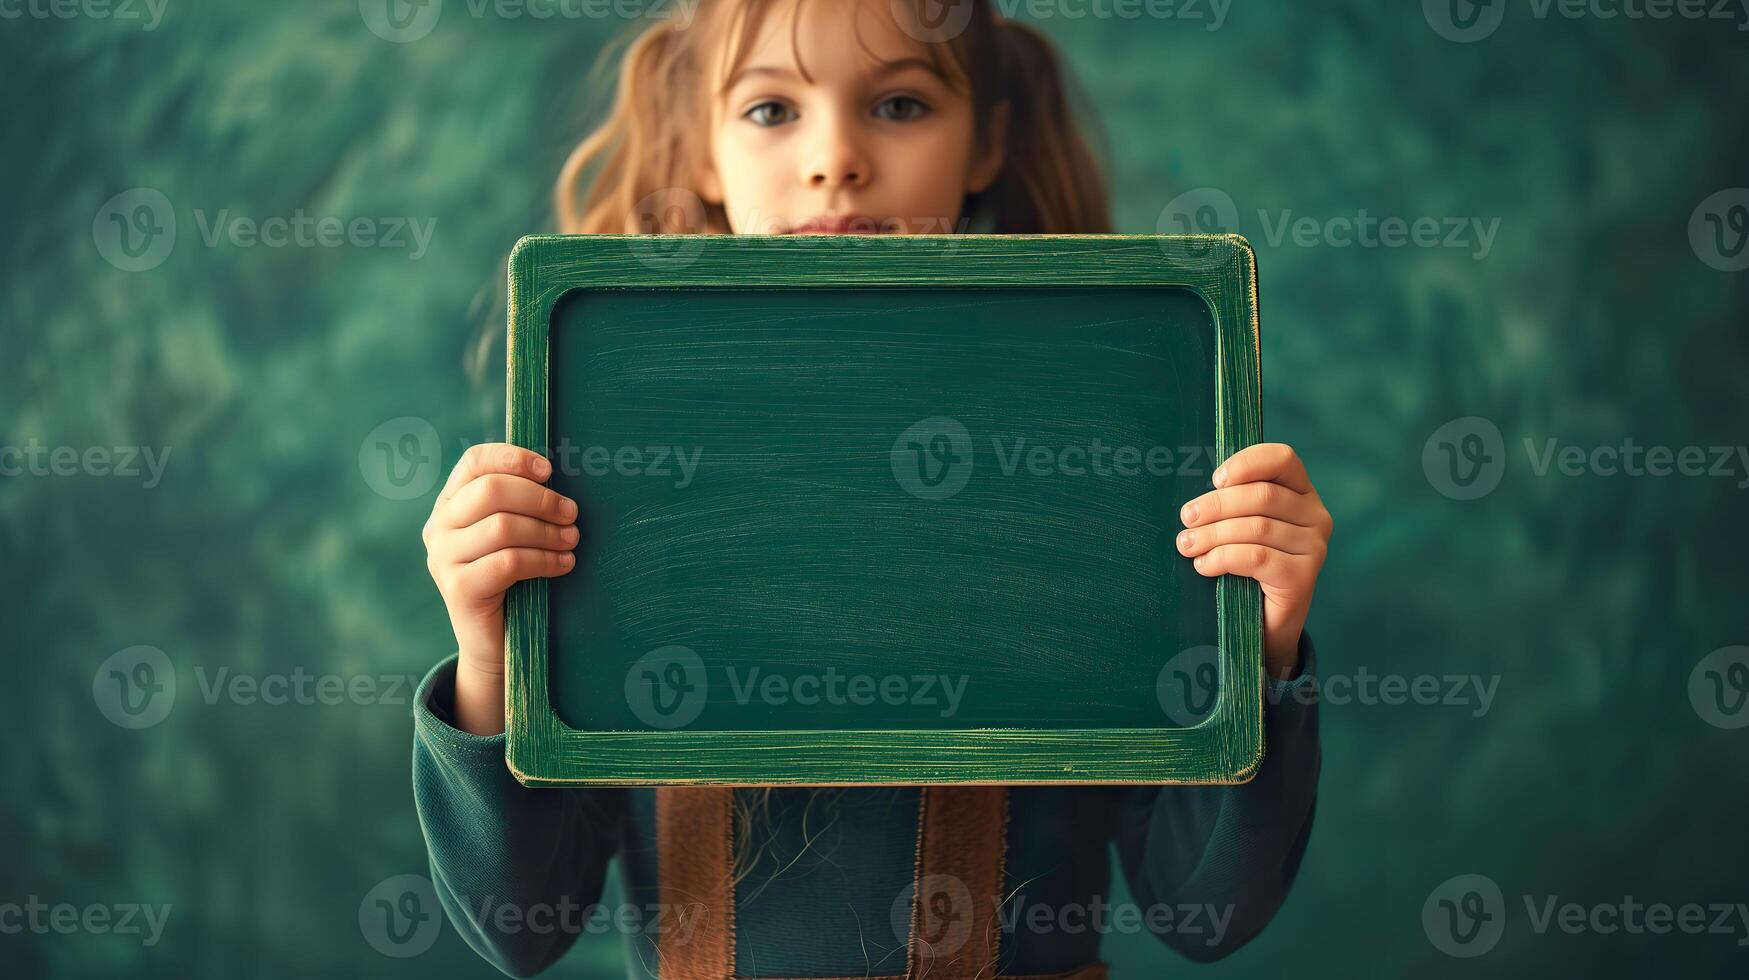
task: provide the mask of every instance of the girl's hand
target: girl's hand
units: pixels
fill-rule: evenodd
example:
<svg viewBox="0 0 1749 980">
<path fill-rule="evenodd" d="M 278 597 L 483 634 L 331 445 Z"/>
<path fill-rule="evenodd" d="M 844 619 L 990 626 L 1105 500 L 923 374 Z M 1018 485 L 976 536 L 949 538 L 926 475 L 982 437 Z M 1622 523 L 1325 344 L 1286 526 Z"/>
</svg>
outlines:
<svg viewBox="0 0 1749 980">
<path fill-rule="evenodd" d="M 1195 558 L 1195 569 L 1205 577 L 1233 574 L 1256 579 L 1262 587 L 1265 617 L 1264 644 L 1265 668 L 1271 676 L 1286 679 L 1298 669 L 1298 642 L 1310 606 L 1317 577 L 1326 556 L 1333 523 L 1296 452 L 1286 444 L 1257 444 L 1232 455 L 1213 475 L 1214 490 L 1188 502 L 1180 513 L 1186 530 L 1178 535 L 1177 544 L 1182 555 Z"/>
<path fill-rule="evenodd" d="M 427 566 L 445 601 L 460 652 L 456 681 L 456 720 L 459 727 L 474 734 L 491 735 L 504 731 L 504 594 L 513 583 L 526 579 L 563 576 L 575 566 L 578 504 L 541 484 L 553 471 L 550 462 L 539 454 L 507 443 L 472 445 L 454 467 L 422 532 L 428 555 Z"/>
</svg>

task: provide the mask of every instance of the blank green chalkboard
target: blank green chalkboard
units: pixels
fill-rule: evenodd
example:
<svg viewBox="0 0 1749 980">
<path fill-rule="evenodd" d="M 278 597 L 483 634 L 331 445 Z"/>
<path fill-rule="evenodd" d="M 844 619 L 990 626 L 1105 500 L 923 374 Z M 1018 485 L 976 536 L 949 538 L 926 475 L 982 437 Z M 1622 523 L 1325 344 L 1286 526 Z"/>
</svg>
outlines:
<svg viewBox="0 0 1749 980">
<path fill-rule="evenodd" d="M 560 579 L 519 584 L 508 597 L 508 765 L 528 785 L 1233 782 L 1250 777 L 1261 758 L 1261 618 L 1255 582 L 1200 577 L 1173 546 L 1181 504 L 1205 490 L 1218 462 L 1261 437 L 1255 255 L 1239 236 L 573 236 L 524 238 L 510 260 L 509 438 L 554 460 L 553 486 L 583 503 L 578 568 Z"/>
</svg>

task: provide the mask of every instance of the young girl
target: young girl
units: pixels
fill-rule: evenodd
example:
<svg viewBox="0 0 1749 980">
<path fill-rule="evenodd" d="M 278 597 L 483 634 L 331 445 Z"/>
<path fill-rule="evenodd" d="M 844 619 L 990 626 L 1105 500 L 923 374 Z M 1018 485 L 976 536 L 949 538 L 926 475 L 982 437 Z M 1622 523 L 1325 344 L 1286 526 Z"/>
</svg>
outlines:
<svg viewBox="0 0 1749 980">
<path fill-rule="evenodd" d="M 1255 577 L 1265 596 L 1266 758 L 1253 782 L 1238 786 L 801 789 L 524 789 L 504 763 L 504 592 L 517 580 L 564 575 L 574 567 L 579 503 L 543 487 L 552 467 L 541 455 L 502 444 L 475 446 L 456 465 L 424 529 L 430 568 L 448 608 L 459 649 L 424 680 L 417 715 L 413 782 L 437 891 L 452 923 L 476 951 L 509 974 L 532 975 L 559 959 L 582 931 L 624 930 L 634 975 L 689 979 L 1103 977 L 1099 942 L 1106 931 L 1148 929 L 1188 958 L 1216 959 L 1256 936 L 1285 898 L 1310 835 L 1319 763 L 1310 641 L 1302 632 L 1332 522 L 1292 449 L 1265 443 L 1233 455 L 1213 476 L 1214 489 L 1184 506 L 1178 548 L 1201 574 Z M 704 0 L 645 31 L 627 52 L 611 119 L 572 153 L 556 189 L 561 228 L 566 232 L 857 233 L 1095 233 L 1109 231 L 1103 179 L 1070 111 L 1053 48 L 1031 28 L 1000 18 L 984 0 L 943 6 L 930 0 Z M 618 858 L 626 904 L 607 922 L 595 908 L 612 858 Z M 1112 844 L 1137 905 L 1110 905 Z"/>
</svg>

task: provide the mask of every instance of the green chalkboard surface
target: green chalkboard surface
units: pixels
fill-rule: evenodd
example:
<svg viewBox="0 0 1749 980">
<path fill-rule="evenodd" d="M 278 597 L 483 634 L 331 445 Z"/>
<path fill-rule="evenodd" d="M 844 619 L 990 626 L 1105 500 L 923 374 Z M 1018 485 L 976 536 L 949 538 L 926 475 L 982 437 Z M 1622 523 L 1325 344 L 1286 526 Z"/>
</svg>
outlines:
<svg viewBox="0 0 1749 980">
<path fill-rule="evenodd" d="M 567 577 L 518 584 L 507 601 L 509 766 L 528 785 L 703 783 L 745 784 L 1231 782 L 1249 778 L 1261 757 L 1260 602 L 1254 582 L 1200 577 L 1173 546 L 1181 504 L 1205 490 L 1218 461 L 1260 438 L 1255 256 L 1238 236 L 573 236 L 524 238 L 511 258 L 510 438 L 554 460 L 553 486 L 583 503 L 578 568 Z"/>
</svg>

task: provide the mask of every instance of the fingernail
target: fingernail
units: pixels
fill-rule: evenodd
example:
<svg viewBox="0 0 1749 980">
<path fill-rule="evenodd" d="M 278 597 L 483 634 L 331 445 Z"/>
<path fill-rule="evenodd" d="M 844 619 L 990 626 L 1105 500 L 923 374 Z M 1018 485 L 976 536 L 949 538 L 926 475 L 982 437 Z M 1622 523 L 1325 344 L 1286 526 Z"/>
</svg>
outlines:
<svg viewBox="0 0 1749 980">
<path fill-rule="evenodd" d="M 1181 516 L 1182 522 L 1188 525 L 1195 522 L 1198 514 L 1198 504 L 1191 503 L 1184 506 L 1181 512 Z"/>
<path fill-rule="evenodd" d="M 574 519 L 577 513 L 577 505 L 575 501 L 565 497 L 561 509 L 561 514 L 566 520 L 570 520 Z"/>
<path fill-rule="evenodd" d="M 1188 551 L 1193 547 L 1195 538 L 1193 532 L 1186 531 L 1179 535 L 1177 541 L 1178 546 L 1181 551 Z"/>
<path fill-rule="evenodd" d="M 561 554 L 559 558 L 559 564 L 563 567 L 571 567 L 575 560 L 573 553 L 566 552 Z"/>
<path fill-rule="evenodd" d="M 1197 556 L 1193 561 L 1194 566 L 1200 571 L 1206 566 L 1207 556 Z"/>
<path fill-rule="evenodd" d="M 1217 487 L 1222 487 L 1225 483 L 1228 475 L 1228 471 L 1227 467 L 1223 466 L 1216 470 L 1213 476 L 1213 485 Z"/>
<path fill-rule="evenodd" d="M 551 474 L 551 463 L 543 457 L 534 457 L 532 464 L 532 470 L 537 477 L 544 479 Z"/>
</svg>

